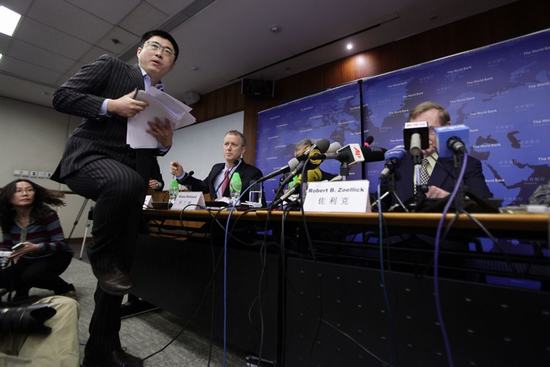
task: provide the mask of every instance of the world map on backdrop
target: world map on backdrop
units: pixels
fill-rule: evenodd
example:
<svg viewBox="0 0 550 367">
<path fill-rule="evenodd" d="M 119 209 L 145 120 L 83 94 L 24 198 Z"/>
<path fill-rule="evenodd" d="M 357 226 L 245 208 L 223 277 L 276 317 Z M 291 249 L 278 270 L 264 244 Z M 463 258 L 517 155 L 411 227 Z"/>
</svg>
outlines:
<svg viewBox="0 0 550 367">
<path fill-rule="evenodd" d="M 504 199 L 503 204 L 526 204 L 529 197 L 539 185 L 547 182 L 550 175 L 550 152 L 546 142 L 550 133 L 550 30 L 537 33 L 363 80 L 363 100 L 361 104 L 359 89 L 361 83 L 356 82 L 261 112 L 259 118 L 257 137 L 257 165 L 265 174 L 285 165 L 293 155 L 294 143 L 303 138 L 327 138 L 342 144 L 361 143 L 360 132 L 373 136 L 378 145 L 389 148 L 403 143 L 402 130 L 410 109 L 421 102 L 429 100 L 442 104 L 449 111 L 453 124 L 466 124 L 470 129 L 469 154 L 481 160 L 488 185 L 496 198 Z M 371 183 L 371 193 L 375 190 L 379 173 L 383 166 L 381 162 L 366 164 L 366 177 Z M 339 165 L 335 162 L 327 162 L 320 167 L 337 174 Z M 274 179 L 266 183 L 266 197 L 270 201 L 270 194 L 279 181 Z M 360 168 L 355 167 L 349 179 L 361 179 Z M 360 121 L 359 104 L 364 106 L 364 121 Z"/>
<path fill-rule="evenodd" d="M 257 147 L 256 166 L 266 174 L 286 165 L 290 159 L 294 157 L 295 144 L 303 139 L 327 139 L 332 142 L 337 141 L 342 145 L 359 142 L 360 136 L 359 84 L 356 82 L 339 88 L 333 89 L 264 111 L 260 112 L 257 133 Z M 264 188 L 267 201 L 271 201 L 279 184 L 279 176 L 264 182 Z M 340 164 L 336 161 L 327 161 L 322 164 L 321 170 L 338 175 Z M 350 178 L 361 178 L 361 166 L 353 167 L 350 173 Z"/>
<path fill-rule="evenodd" d="M 402 128 L 410 110 L 419 103 L 428 100 L 442 104 L 449 112 L 453 124 L 464 124 L 471 128 L 469 154 L 481 160 L 488 185 L 496 198 L 504 199 L 504 204 L 516 204 L 527 203 L 529 197 L 540 184 L 547 182 L 550 175 L 550 152 L 547 142 L 550 130 L 550 31 L 545 31 L 512 40 L 368 79 L 364 84 L 366 126 L 368 133 L 391 146 L 402 144 Z M 373 165 L 367 170 L 367 178 L 375 183 L 380 167 Z"/>
</svg>

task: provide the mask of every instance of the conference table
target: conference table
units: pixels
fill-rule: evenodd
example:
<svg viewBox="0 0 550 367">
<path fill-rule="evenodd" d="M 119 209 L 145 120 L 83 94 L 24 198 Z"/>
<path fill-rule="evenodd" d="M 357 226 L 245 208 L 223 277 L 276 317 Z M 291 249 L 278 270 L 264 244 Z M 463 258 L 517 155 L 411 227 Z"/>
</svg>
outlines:
<svg viewBox="0 0 550 367">
<path fill-rule="evenodd" d="M 150 233 L 140 237 L 132 274 L 135 294 L 182 318 L 188 327 L 207 336 L 213 330 L 214 342 L 222 343 L 224 321 L 227 326 L 227 343 L 237 353 L 263 357 L 266 367 L 272 362 L 279 366 L 378 366 L 382 365 L 439 366 L 447 364 L 447 352 L 451 350 L 456 366 L 550 366 L 550 338 L 534 338 L 527 335 L 545 335 L 550 326 L 550 283 L 549 214 L 447 214 L 444 225 L 449 225 L 436 257 L 434 250 L 435 230 L 442 217 L 437 213 L 384 213 L 383 219 L 384 236 L 379 236 L 379 215 L 375 213 L 312 213 L 254 210 L 144 210 Z M 434 263 L 437 257 L 438 280 L 434 282 Z M 228 320 L 223 320 L 223 306 L 227 308 Z M 439 291 L 437 298 L 433 296 L 436 283 Z"/>
</svg>

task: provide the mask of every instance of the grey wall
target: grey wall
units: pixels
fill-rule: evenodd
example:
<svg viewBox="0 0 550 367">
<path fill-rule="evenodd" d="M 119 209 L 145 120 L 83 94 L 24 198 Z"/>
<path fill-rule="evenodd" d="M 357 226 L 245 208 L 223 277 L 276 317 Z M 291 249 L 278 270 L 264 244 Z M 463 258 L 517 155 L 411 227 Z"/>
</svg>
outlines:
<svg viewBox="0 0 550 367">
<path fill-rule="evenodd" d="M 53 109 L 0 97 L 0 187 L 17 178 L 14 174 L 14 170 L 34 170 L 38 172 L 53 172 L 63 152 L 67 138 L 79 122 L 78 118 L 59 113 Z M 187 168 L 194 170 L 197 178 L 206 177 L 212 164 L 223 160 L 222 143 L 224 133 L 228 130 L 235 129 L 242 131 L 243 123 L 243 112 L 233 114 L 176 131 L 173 148 L 166 156 L 159 159 L 164 180 L 168 183 L 171 178 L 168 167 L 171 160 L 178 160 Z M 75 194 L 67 194 L 65 198 L 66 206 L 59 209 L 59 214 L 65 235 L 67 238 L 85 199 Z M 83 214 L 73 234 L 72 238 L 83 238 L 90 203 L 83 210 Z M 67 187 L 45 178 L 28 178 L 49 189 L 68 190 Z"/>
</svg>

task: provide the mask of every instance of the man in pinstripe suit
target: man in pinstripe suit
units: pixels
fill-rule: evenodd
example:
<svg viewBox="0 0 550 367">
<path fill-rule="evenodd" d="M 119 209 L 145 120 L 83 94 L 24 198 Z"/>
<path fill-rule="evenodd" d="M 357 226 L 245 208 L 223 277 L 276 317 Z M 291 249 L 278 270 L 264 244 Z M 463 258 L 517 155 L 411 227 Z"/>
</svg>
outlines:
<svg viewBox="0 0 550 367">
<path fill-rule="evenodd" d="M 120 327 L 119 310 L 123 295 L 133 286 L 128 276 L 140 223 L 141 212 L 153 159 L 165 153 L 171 147 L 173 134 L 170 122 L 157 120 L 150 122 L 149 133 L 157 138 L 160 148 L 148 150 L 133 150 L 126 144 L 127 120 L 146 108 L 148 104 L 133 98 L 136 90 L 155 87 L 172 68 L 178 56 L 179 48 L 172 36 L 166 32 L 156 30 L 145 33 L 137 50 L 138 65 L 130 65 L 116 58 L 106 55 L 85 66 L 58 89 L 53 97 L 53 105 L 59 111 L 83 117 L 82 122 L 69 139 L 62 159 L 54 174 L 53 179 L 66 184 L 75 192 L 95 201 L 93 231 L 93 244 L 88 247 L 88 253 L 93 272 L 98 279 L 98 286 L 94 295 L 95 307 L 90 326 L 90 337 L 86 346 L 84 366 L 142 366 L 142 361 L 122 351 L 118 334 Z"/>
</svg>

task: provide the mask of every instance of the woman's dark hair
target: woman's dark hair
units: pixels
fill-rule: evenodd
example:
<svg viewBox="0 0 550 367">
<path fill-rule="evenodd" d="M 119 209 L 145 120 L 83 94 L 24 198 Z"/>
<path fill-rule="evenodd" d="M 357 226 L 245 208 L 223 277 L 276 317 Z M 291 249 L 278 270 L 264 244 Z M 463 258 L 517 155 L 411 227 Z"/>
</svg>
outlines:
<svg viewBox="0 0 550 367">
<path fill-rule="evenodd" d="M 27 179 L 18 179 L 9 183 L 1 189 L 0 196 L 0 220 L 2 231 L 5 233 L 9 232 L 14 223 L 15 217 L 15 209 L 11 203 L 11 199 L 17 190 L 17 183 L 24 182 L 31 184 L 35 192 L 30 216 L 37 221 L 39 221 L 47 216 L 52 210 L 51 206 L 61 206 L 65 205 L 64 201 L 60 199 L 65 195 L 47 189 Z"/>
</svg>

